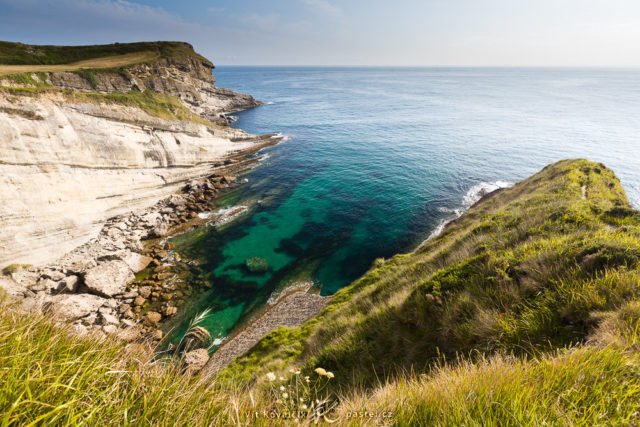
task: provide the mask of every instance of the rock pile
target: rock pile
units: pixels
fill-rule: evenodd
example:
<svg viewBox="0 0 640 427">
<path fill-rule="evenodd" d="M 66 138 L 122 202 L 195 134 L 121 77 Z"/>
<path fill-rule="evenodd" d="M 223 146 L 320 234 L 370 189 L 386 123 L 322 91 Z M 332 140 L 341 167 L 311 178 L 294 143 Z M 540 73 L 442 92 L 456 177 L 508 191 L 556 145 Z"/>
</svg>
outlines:
<svg viewBox="0 0 640 427">
<path fill-rule="evenodd" d="M 144 211 L 113 218 L 106 223 L 96 238 L 65 255 L 53 264 L 42 267 L 20 268 L 9 275 L 19 286 L 7 287 L 12 294 L 23 298 L 22 307 L 31 310 L 53 311 L 62 321 L 71 322 L 78 333 L 94 331 L 106 334 L 118 334 L 127 339 L 136 339 L 141 335 L 161 340 L 163 334 L 159 326 L 162 321 L 176 315 L 179 307 L 198 290 L 184 279 L 191 268 L 197 268 L 197 263 L 183 264 L 171 244 L 164 239 L 174 229 L 187 223 L 197 225 L 202 222 L 197 213 L 209 210 L 216 194 L 234 182 L 235 178 L 226 174 L 188 182 L 179 194 L 175 194 Z M 202 281 L 195 284 L 203 288 L 208 284 Z"/>
</svg>

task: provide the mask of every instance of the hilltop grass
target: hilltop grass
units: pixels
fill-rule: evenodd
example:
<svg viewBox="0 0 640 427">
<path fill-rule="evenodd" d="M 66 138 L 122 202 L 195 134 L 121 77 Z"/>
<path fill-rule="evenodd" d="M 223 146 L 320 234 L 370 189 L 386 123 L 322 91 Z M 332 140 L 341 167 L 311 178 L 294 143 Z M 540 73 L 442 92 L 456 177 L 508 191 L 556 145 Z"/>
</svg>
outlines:
<svg viewBox="0 0 640 427">
<path fill-rule="evenodd" d="M 63 65 L 103 58 L 144 53 L 153 53 L 152 58 L 174 58 L 193 57 L 205 63 L 211 64 L 207 59 L 195 53 L 191 45 L 180 42 L 154 42 L 120 43 L 103 45 L 71 46 L 30 45 L 19 43 L 0 41 L 0 64 L 7 65 Z"/>
<path fill-rule="evenodd" d="M 298 328 L 283 328 L 269 335 L 248 354 L 237 360 L 219 376 L 230 381 L 249 381 L 265 369 L 276 370 L 289 364 L 320 365 L 336 372 L 340 386 L 373 386 L 380 380 L 391 380 L 406 371 L 422 372 L 442 357 L 454 359 L 460 355 L 471 357 L 503 352 L 529 357 L 559 348 L 583 343 L 598 323 L 598 313 L 614 310 L 640 294 L 640 214 L 631 209 L 618 180 L 604 165 L 582 160 L 570 160 L 549 166 L 531 178 L 484 200 L 447 228 L 443 235 L 424 244 L 412 253 L 381 262 L 354 284 L 338 292 L 328 306 L 317 316 Z"/>
</svg>

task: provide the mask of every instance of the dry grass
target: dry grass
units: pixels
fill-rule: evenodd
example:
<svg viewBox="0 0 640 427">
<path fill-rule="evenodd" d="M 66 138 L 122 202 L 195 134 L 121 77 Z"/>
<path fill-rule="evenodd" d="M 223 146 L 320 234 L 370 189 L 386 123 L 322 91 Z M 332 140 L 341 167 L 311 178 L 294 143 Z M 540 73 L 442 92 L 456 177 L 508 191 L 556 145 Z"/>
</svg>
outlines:
<svg viewBox="0 0 640 427">
<path fill-rule="evenodd" d="M 159 58 L 161 56 L 156 52 L 149 51 L 147 52 L 140 52 L 89 59 L 68 64 L 46 65 L 0 65 L 0 75 L 6 74 L 34 73 L 39 72 L 60 72 L 77 71 L 85 69 L 111 69 L 129 66 L 141 63 L 150 62 Z"/>
</svg>

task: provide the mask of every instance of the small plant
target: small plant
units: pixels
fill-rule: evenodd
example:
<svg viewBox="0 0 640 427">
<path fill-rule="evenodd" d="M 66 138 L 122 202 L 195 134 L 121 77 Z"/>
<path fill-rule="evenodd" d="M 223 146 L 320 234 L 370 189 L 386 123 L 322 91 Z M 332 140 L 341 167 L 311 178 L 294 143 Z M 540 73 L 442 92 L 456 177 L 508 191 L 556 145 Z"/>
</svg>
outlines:
<svg viewBox="0 0 640 427">
<path fill-rule="evenodd" d="M 265 258 L 259 257 L 253 257 L 246 260 L 245 264 L 248 270 L 252 273 L 266 273 L 270 268 L 268 262 Z"/>
<path fill-rule="evenodd" d="M 329 383 L 334 377 L 333 373 L 319 367 L 314 370 L 313 376 L 304 376 L 299 368 L 289 368 L 289 377 L 278 376 L 270 371 L 266 376 L 269 386 L 267 393 L 268 399 L 272 402 L 271 415 L 276 418 L 293 420 L 297 422 L 304 421 L 312 421 L 316 423 L 322 421 L 333 422 L 328 415 L 337 407 L 338 403 L 326 390 Z"/>
<path fill-rule="evenodd" d="M 28 264 L 12 264 L 7 266 L 2 269 L 2 274 L 6 276 L 10 275 L 16 272 L 21 269 L 26 269 L 30 267 L 30 265 Z"/>
<path fill-rule="evenodd" d="M 96 89 L 98 87 L 99 83 L 95 71 L 90 69 L 83 69 L 77 72 L 77 74 L 81 77 L 88 82 L 92 89 Z"/>
</svg>

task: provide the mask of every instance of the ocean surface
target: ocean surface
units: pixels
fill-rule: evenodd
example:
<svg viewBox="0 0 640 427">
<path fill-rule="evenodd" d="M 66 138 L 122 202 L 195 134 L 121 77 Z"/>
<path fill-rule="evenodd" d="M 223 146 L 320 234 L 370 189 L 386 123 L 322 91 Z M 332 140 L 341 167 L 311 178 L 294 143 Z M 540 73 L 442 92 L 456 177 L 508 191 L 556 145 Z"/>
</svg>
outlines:
<svg viewBox="0 0 640 427">
<path fill-rule="evenodd" d="M 619 175 L 633 204 L 640 207 L 640 70 L 393 68 L 292 68 L 222 67 L 215 70 L 217 85 L 250 94 L 266 104 L 238 114 L 234 126 L 253 133 L 282 133 L 287 141 L 261 152 L 259 165 L 246 175 L 240 188 L 219 201 L 219 208 L 242 205 L 251 206 L 250 212 L 225 228 L 205 227 L 174 239 L 181 254 L 199 260 L 212 289 L 192 305 L 189 317 L 206 308 L 212 310 L 203 323 L 219 343 L 244 319 L 285 287 L 300 282 L 313 282 L 324 295 L 331 295 L 367 271 L 374 259 L 409 251 L 477 200 L 479 190 L 499 187 L 526 178 L 551 162 L 567 158 L 587 158 L 605 163 Z M 255 256 L 267 261 L 269 268 L 267 272 L 250 272 L 245 262 Z"/>
</svg>

